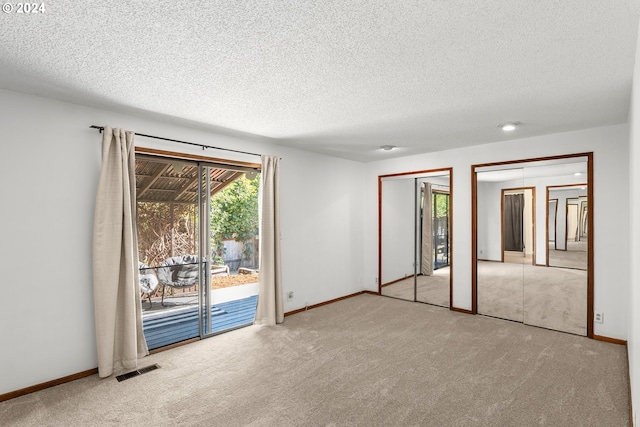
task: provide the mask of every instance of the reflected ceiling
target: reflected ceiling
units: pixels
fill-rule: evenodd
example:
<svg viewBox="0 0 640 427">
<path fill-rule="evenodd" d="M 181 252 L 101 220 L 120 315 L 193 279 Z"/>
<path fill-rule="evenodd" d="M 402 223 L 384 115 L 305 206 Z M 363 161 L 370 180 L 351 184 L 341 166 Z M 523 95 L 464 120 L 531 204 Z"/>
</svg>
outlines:
<svg viewBox="0 0 640 427">
<path fill-rule="evenodd" d="M 584 175 L 586 181 L 587 167 L 587 157 L 578 157 L 540 162 L 511 164 L 481 168 L 476 169 L 478 182 L 497 182 L 531 178 L 557 177 L 568 176 L 575 177 L 579 174 Z"/>
</svg>

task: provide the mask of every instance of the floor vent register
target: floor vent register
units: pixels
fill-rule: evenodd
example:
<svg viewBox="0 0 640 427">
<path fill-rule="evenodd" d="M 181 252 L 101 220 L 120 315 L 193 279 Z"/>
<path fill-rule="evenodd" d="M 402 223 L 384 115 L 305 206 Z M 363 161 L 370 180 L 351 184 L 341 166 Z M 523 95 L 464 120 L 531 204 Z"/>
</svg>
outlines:
<svg viewBox="0 0 640 427">
<path fill-rule="evenodd" d="M 140 375 L 160 368 L 159 364 L 154 364 L 149 366 L 141 368 L 137 370 L 133 371 L 117 376 L 116 379 L 120 382 Z"/>
</svg>

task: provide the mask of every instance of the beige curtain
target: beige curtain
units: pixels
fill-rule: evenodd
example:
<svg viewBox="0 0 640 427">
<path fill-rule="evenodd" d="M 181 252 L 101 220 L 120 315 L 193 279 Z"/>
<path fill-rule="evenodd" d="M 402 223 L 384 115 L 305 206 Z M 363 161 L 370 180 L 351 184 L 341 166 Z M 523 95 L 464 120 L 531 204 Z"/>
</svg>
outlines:
<svg viewBox="0 0 640 427">
<path fill-rule="evenodd" d="M 261 185 L 260 259 L 260 272 L 258 302 L 255 320 L 255 325 L 273 325 L 284 322 L 284 314 L 281 275 L 281 268 L 279 210 L 279 158 L 271 156 L 262 156 Z"/>
<path fill-rule="evenodd" d="M 421 254 L 421 274 L 427 276 L 433 275 L 433 219 L 432 196 L 432 187 L 431 183 L 425 182 L 423 185 L 422 234 L 421 239 L 422 243 Z"/>
<path fill-rule="evenodd" d="M 106 377 L 121 369 L 132 369 L 136 368 L 138 358 L 148 354 L 142 328 L 141 303 L 138 279 L 138 261 L 135 210 L 135 167 L 133 133 L 115 128 L 105 127 L 103 131 L 102 150 L 102 165 L 96 199 L 93 238 L 93 276 L 96 337 L 99 377 Z"/>
</svg>

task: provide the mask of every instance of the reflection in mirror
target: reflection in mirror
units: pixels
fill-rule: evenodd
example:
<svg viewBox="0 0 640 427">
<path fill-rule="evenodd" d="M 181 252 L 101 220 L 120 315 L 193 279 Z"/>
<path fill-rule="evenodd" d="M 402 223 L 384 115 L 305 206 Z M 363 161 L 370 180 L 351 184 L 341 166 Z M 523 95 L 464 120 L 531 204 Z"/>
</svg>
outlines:
<svg viewBox="0 0 640 427">
<path fill-rule="evenodd" d="M 525 216 L 525 211 L 531 213 L 530 200 L 525 209 L 525 198 L 523 184 L 523 168 L 511 167 L 510 169 L 482 170 L 476 172 L 477 216 L 477 312 L 485 315 L 523 322 L 523 263 L 527 260 L 526 253 L 531 254 L 527 240 L 531 240 L 531 232 L 527 231 L 531 220 L 530 213 Z M 530 199 L 532 194 L 529 188 Z"/>
<path fill-rule="evenodd" d="M 422 302 L 449 307 L 450 297 L 450 196 L 449 176 L 421 179 L 421 207 L 420 211 L 421 223 L 420 241 L 417 249 L 420 268 L 417 275 L 416 300 Z"/>
<path fill-rule="evenodd" d="M 476 174 L 476 307 L 478 313 L 521 322 L 532 325 L 583 335 L 587 334 L 588 266 L 589 221 L 588 204 L 588 156 L 570 156 L 555 159 L 473 167 Z M 536 222 L 536 218 L 544 219 Z"/>
<path fill-rule="evenodd" d="M 380 253 L 380 291 L 382 295 L 413 301 L 419 301 L 446 307 L 450 306 L 451 224 L 450 193 L 450 169 L 428 172 L 398 174 L 380 177 L 380 234 L 381 238 Z"/>
<path fill-rule="evenodd" d="M 557 249 L 555 244 L 556 238 L 556 221 L 557 213 L 558 199 L 549 198 L 548 201 L 547 231 L 547 235 L 548 245 L 549 249 Z M 548 265 L 548 256 L 547 258 L 547 267 Z"/>
<path fill-rule="evenodd" d="M 588 241 L 587 236 L 588 231 L 587 218 L 587 196 L 586 183 L 575 186 L 557 187 L 549 187 L 549 199 L 555 199 L 560 209 L 556 209 L 553 224 L 556 230 L 553 234 L 554 240 L 550 239 L 552 235 L 550 232 L 548 258 L 548 266 L 553 267 L 571 268 L 582 270 L 587 270 Z M 557 215 L 563 213 L 562 217 Z"/>
<path fill-rule="evenodd" d="M 502 189 L 502 220 L 503 262 L 520 264 L 527 263 L 532 264 L 535 245 L 533 233 L 535 213 L 534 207 L 535 203 L 535 187 L 522 187 L 513 189 Z"/>
<path fill-rule="evenodd" d="M 381 291 L 382 295 L 415 301 L 414 265 L 415 225 L 415 183 L 413 178 L 399 177 L 381 180 L 381 236 L 382 240 L 381 261 Z"/>
</svg>

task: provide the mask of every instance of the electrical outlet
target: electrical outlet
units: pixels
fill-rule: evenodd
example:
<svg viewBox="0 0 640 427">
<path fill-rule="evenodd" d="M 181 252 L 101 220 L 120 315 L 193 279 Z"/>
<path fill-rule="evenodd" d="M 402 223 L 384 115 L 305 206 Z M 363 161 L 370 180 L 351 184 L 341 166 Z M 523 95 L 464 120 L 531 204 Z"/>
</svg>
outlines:
<svg viewBox="0 0 640 427">
<path fill-rule="evenodd" d="M 378 277 L 376 277 L 375 280 L 375 284 L 378 284 Z"/>
<path fill-rule="evenodd" d="M 604 313 L 599 312 L 595 312 L 597 313 L 594 313 L 594 322 L 597 323 L 603 323 L 604 321 Z"/>
<path fill-rule="evenodd" d="M 294 296 L 294 292 L 293 291 L 289 291 L 287 294 L 287 298 L 288 300 L 292 300 Z"/>
<path fill-rule="evenodd" d="M 483 255 L 484 251 L 482 250 L 479 251 L 480 255 Z"/>
</svg>

